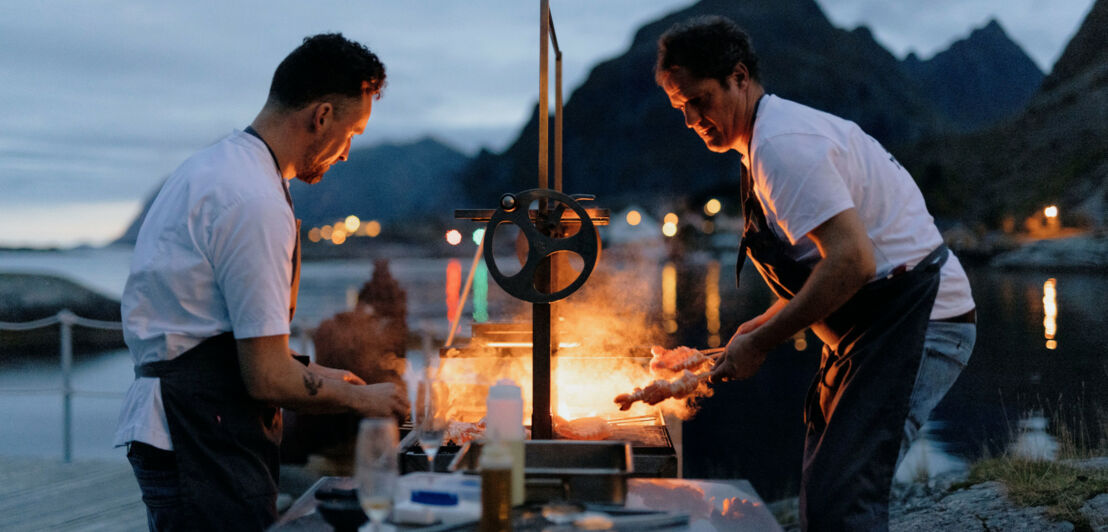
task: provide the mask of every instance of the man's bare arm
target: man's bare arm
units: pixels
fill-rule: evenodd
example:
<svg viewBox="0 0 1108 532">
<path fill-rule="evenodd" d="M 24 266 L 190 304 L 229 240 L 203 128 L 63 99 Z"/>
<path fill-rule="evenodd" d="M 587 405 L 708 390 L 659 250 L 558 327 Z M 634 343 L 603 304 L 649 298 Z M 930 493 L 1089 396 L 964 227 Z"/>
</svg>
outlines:
<svg viewBox="0 0 1108 532">
<path fill-rule="evenodd" d="M 852 208 L 836 215 L 807 234 L 816 245 L 822 257 L 797 295 L 782 306 L 773 306 L 778 310 L 760 325 L 748 332 L 744 330 L 737 331 L 728 344 L 723 358 L 712 371 L 713 380 L 732 377 L 749 378 L 759 369 L 769 351 L 791 336 L 825 318 L 845 303 L 873 277 L 876 267 L 871 243 L 857 212 Z"/>
<path fill-rule="evenodd" d="M 402 390 L 392 383 L 361 385 L 331 377 L 341 375 L 338 371 L 316 365 L 304 366 L 289 355 L 287 334 L 237 340 L 238 354 L 242 376 L 248 392 L 255 399 L 286 408 L 317 413 L 328 413 L 350 411 L 366 416 L 404 415 L 407 411 L 407 400 Z"/>
<path fill-rule="evenodd" d="M 825 318 L 844 304 L 873 277 L 876 267 L 872 246 L 861 220 L 853 207 L 836 215 L 807 234 L 820 251 L 821 258 L 801 290 L 773 316 L 750 334 L 755 346 L 768 351 L 798 332 Z"/>
</svg>

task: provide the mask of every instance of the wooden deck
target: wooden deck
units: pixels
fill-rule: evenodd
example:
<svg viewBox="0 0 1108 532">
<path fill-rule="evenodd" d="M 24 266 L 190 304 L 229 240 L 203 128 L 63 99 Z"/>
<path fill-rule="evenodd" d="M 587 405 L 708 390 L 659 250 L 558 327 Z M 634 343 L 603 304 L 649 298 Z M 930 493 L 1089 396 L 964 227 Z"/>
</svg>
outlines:
<svg viewBox="0 0 1108 532">
<path fill-rule="evenodd" d="M 56 459 L 0 456 L 0 531 L 147 531 L 145 510 L 138 486 L 128 463 L 123 461 L 82 461 L 66 464 Z"/>
</svg>

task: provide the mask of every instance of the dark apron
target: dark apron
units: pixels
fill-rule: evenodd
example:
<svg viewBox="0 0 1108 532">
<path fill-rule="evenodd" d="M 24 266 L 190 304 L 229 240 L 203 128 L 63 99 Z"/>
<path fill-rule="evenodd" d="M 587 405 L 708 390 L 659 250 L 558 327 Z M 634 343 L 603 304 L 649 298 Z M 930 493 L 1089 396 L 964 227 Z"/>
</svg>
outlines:
<svg viewBox="0 0 1108 532">
<path fill-rule="evenodd" d="M 241 375 L 236 342 L 230 331 L 205 340 L 175 359 L 145 364 L 135 369 L 136 377 L 159 377 L 162 399 L 178 470 L 181 503 L 192 516 L 188 523 L 177 523 L 185 529 L 206 531 L 229 530 L 241 531 L 263 530 L 277 519 L 276 502 L 279 467 L 279 449 L 282 433 L 282 414 L 279 408 L 259 402 L 249 396 Z M 300 253 L 299 238 L 300 220 L 296 220 L 297 238 L 292 258 L 293 266 L 290 306 L 290 322 L 294 314 L 298 290 Z"/>
<path fill-rule="evenodd" d="M 806 433 L 800 495 L 800 521 L 804 530 L 885 530 L 888 525 L 888 498 L 911 393 L 920 364 L 926 329 L 939 285 L 939 270 L 949 254 L 944 244 L 939 246 L 914 268 L 868 284 L 832 314 L 813 326 L 825 341 L 820 368 L 810 388 L 805 403 Z M 774 294 L 790 300 L 803 286 L 812 270 L 784 253 L 789 246 L 772 231 L 753 189 L 752 180 L 744 167 L 743 176 L 743 208 L 745 223 L 738 260 L 737 275 L 748 255 Z M 829 333 L 836 341 L 826 342 Z"/>
</svg>

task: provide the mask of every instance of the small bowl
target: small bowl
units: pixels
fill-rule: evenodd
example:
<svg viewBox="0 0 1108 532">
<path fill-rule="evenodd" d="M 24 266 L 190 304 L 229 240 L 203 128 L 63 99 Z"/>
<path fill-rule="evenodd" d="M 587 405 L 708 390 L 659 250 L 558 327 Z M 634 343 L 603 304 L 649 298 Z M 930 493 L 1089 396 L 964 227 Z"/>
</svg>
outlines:
<svg viewBox="0 0 1108 532">
<path fill-rule="evenodd" d="M 317 492 L 317 510 L 326 522 L 332 526 L 336 532 L 356 532 L 363 523 L 368 522 L 368 518 L 362 509 L 353 490 L 334 490 L 326 492 Z"/>
</svg>

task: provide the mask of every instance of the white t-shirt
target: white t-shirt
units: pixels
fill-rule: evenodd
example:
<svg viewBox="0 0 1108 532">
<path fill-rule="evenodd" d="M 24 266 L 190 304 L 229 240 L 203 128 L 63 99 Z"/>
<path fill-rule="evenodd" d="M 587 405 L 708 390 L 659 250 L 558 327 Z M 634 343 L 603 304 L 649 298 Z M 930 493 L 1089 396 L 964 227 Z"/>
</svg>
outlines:
<svg viewBox="0 0 1108 532">
<path fill-rule="evenodd" d="M 852 207 L 856 209 L 872 242 L 876 263 L 875 279 L 884 277 L 899 265 L 914 266 L 943 241 L 927 209 L 922 194 L 908 172 L 876 141 L 854 123 L 791 101 L 767 94 L 759 104 L 749 155 L 745 153 L 747 146 L 741 146 L 745 161 L 750 161 L 755 192 L 771 228 L 778 236 L 792 245 L 786 253 L 799 262 L 813 266 L 820 258 L 818 250 L 807 234 L 835 215 Z M 930 319 L 944 319 L 968 312 L 975 307 L 966 273 L 952 252 L 941 271 L 940 287 Z"/>
<path fill-rule="evenodd" d="M 284 191 L 285 184 L 266 145 L 253 135 L 237 131 L 189 158 L 170 176 L 155 199 L 139 232 L 121 302 L 124 338 L 136 366 L 177 357 L 204 340 L 230 330 L 236 339 L 288 334 L 292 255 L 295 242 L 295 221 Z M 114 441 L 117 446 L 136 441 L 172 451 L 158 378 L 137 377 L 126 393 Z"/>
</svg>

